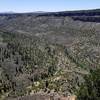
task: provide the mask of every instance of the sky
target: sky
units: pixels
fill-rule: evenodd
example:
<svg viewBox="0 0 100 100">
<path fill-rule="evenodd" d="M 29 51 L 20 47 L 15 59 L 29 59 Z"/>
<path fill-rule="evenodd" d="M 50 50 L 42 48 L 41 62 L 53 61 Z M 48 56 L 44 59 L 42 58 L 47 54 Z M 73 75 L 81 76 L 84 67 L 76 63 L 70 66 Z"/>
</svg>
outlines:
<svg viewBox="0 0 100 100">
<path fill-rule="evenodd" d="M 0 0 L 0 12 L 28 12 L 43 11 L 51 12 L 62 11 L 76 10 L 95 9 L 100 8 L 100 0 Z"/>
</svg>

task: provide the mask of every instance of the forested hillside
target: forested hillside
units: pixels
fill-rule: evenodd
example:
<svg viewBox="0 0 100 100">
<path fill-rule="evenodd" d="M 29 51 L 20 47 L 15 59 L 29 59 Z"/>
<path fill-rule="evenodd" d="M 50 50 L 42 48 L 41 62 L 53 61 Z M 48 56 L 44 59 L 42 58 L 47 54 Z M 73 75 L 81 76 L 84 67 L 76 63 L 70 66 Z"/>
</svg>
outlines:
<svg viewBox="0 0 100 100">
<path fill-rule="evenodd" d="M 99 19 L 99 10 L 91 10 L 93 11 L 88 11 L 64 12 L 35 14 L 36 13 L 24 14 L 0 14 L 0 98 L 6 100 L 18 100 L 14 99 L 22 96 L 26 97 L 28 96 L 33 100 L 32 98 L 34 98 L 35 94 L 44 94 L 49 95 L 54 94 L 55 98 L 55 93 L 60 96 L 77 95 L 79 100 L 84 100 L 85 98 L 89 98 L 85 100 L 92 100 L 92 93 L 95 92 L 94 96 L 95 100 L 99 100 L 99 87 L 100 89 L 99 82 L 99 72 L 94 71 L 100 69 L 100 25 L 99 20 L 94 18 L 96 17 Z M 88 86 L 93 81 L 94 82 L 93 87 L 91 86 L 88 90 Z M 91 88 L 96 90 L 91 92 L 89 90 Z M 88 78 L 92 76 L 97 78 L 95 79 L 93 78 Z M 98 84 L 95 84 L 96 81 Z M 30 97 L 31 94 L 33 97 Z"/>
</svg>

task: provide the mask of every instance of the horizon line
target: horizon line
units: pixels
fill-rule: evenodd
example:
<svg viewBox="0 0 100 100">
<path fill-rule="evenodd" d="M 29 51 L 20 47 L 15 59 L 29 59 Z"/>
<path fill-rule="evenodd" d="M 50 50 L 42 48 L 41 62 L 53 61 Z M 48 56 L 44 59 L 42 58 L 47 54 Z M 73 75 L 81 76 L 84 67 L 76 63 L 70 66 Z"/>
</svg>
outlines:
<svg viewBox="0 0 100 100">
<path fill-rule="evenodd" d="M 11 14 L 16 13 L 42 13 L 55 12 L 59 12 L 72 11 L 79 11 L 92 10 L 99 10 L 100 8 L 90 8 L 88 9 L 75 9 L 65 10 L 53 11 L 37 11 L 39 10 L 35 11 L 21 11 L 23 12 L 15 11 L 1 11 L 0 13 L 13 13 Z"/>
</svg>

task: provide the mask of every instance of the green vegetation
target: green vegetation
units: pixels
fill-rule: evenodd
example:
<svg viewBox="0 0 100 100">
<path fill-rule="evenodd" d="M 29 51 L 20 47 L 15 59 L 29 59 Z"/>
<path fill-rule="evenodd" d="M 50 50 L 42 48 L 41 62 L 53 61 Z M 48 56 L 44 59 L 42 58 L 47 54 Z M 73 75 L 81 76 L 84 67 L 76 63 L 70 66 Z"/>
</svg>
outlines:
<svg viewBox="0 0 100 100">
<path fill-rule="evenodd" d="M 91 71 L 91 74 L 85 77 L 85 83 L 81 85 L 81 86 L 78 92 L 77 97 L 78 95 L 78 100 L 100 100 L 100 69 L 93 71 Z"/>
<path fill-rule="evenodd" d="M 1 34 L 2 41 L 0 42 L 4 45 L 1 45 L 1 53 L 2 55 L 0 56 L 1 62 L 0 64 L 1 68 L 0 88 L 0 92 L 1 96 L 4 94 L 9 93 L 9 96 L 21 96 L 25 95 L 30 94 L 34 91 L 34 93 L 41 91 L 49 93 L 52 91 L 59 93 L 64 93 L 65 95 L 69 95 L 67 94 L 70 93 L 74 94 L 75 91 L 80 87 L 81 83 L 83 83 L 84 80 L 83 77 L 86 73 L 87 75 L 87 70 L 88 68 L 85 67 L 89 65 L 85 59 L 83 63 L 82 61 L 83 57 L 82 59 L 78 59 L 81 57 L 75 54 L 77 53 L 73 51 L 72 52 L 70 48 L 66 48 L 66 47 L 59 44 L 55 44 L 51 43 L 44 39 L 42 39 L 35 37 L 29 37 L 21 34 L 7 33 L 5 32 Z M 83 87 L 79 90 L 85 91 L 87 91 L 83 89 Z"/>
<path fill-rule="evenodd" d="M 81 100 L 99 100 L 100 94 L 99 84 L 100 71 L 96 69 L 100 68 L 100 31 L 100 24 L 88 22 L 87 23 L 79 21 L 74 21 L 73 18 L 84 20 L 88 20 L 94 21 L 95 18 L 100 20 L 100 18 L 96 16 L 92 18 L 92 16 L 80 16 L 68 17 L 63 14 L 67 13 L 62 12 L 61 15 L 59 12 L 54 14 L 50 13 L 53 16 L 49 16 L 49 14 L 41 16 L 30 14 L 22 14 L 4 15 L 0 16 L 0 96 L 0 100 L 5 97 L 10 98 L 29 95 L 40 92 L 40 94 L 44 92 L 48 94 L 49 93 L 57 93 L 66 96 L 70 94 L 75 94 L 77 91 L 78 99 Z M 79 11 L 77 14 L 88 14 L 89 12 Z M 91 14 L 95 14 L 94 10 Z M 69 14 L 76 14 L 73 12 Z"/>
</svg>

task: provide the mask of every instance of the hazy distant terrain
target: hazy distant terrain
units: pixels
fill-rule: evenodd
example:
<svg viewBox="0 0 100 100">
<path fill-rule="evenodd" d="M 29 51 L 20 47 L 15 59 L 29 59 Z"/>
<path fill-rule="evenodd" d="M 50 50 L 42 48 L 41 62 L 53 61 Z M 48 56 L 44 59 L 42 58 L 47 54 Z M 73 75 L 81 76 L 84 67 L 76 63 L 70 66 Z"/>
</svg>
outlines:
<svg viewBox="0 0 100 100">
<path fill-rule="evenodd" d="M 54 94 L 65 95 L 65 96 L 72 95 L 76 95 L 76 92 L 81 86 L 85 81 L 84 76 L 87 76 L 93 71 L 100 68 L 100 11 L 98 8 L 97 10 L 75 11 L 46 13 L 48 12 L 40 13 L 25 13 L 21 14 L 13 13 L 15 14 L 4 13 L 0 14 L 0 95 L 1 99 L 3 98 L 7 100 L 18 100 L 12 98 L 17 98 L 21 96 L 25 96 L 24 98 L 28 96 L 33 95 L 29 100 L 41 100 L 35 96 L 36 93 L 43 94 L 44 92 L 49 99 L 48 95 Z M 26 100 L 25 98 L 21 100 Z M 36 98 L 38 99 L 31 99 Z M 92 99 L 87 99 L 90 100 Z M 100 99 L 95 99 L 98 100 Z"/>
</svg>

